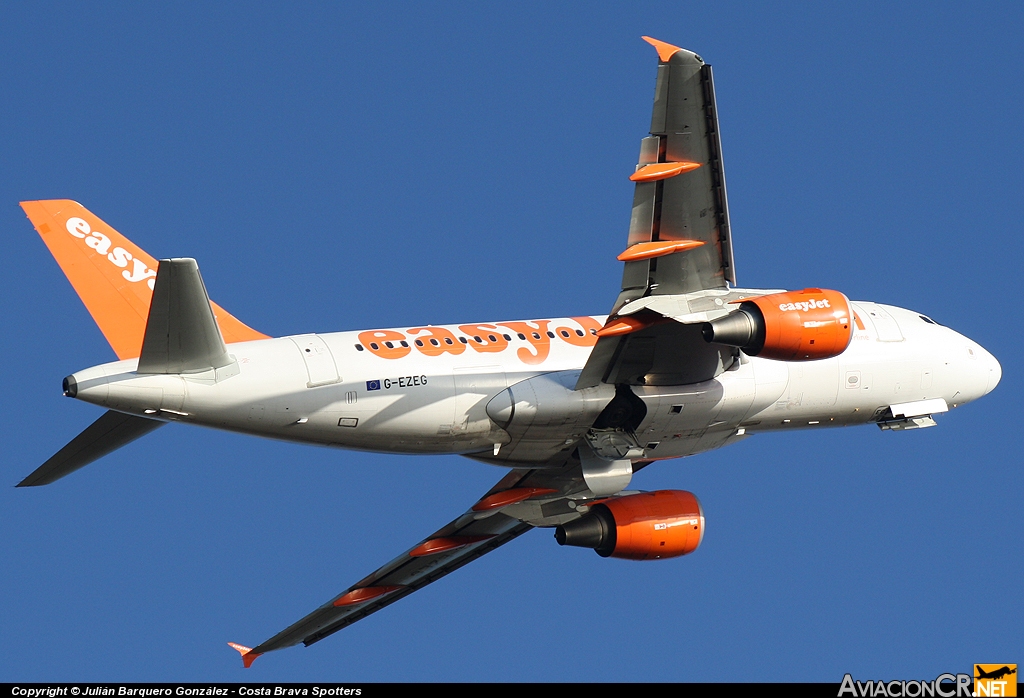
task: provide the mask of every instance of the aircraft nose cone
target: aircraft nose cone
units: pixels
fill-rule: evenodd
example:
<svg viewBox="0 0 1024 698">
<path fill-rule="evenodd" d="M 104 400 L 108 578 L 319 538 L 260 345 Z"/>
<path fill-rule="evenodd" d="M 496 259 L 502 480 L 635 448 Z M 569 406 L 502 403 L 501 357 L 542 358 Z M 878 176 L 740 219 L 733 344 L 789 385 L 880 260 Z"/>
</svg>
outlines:
<svg viewBox="0 0 1024 698">
<path fill-rule="evenodd" d="M 982 364 L 985 368 L 987 376 L 987 386 L 983 394 L 988 394 L 995 388 L 1000 381 L 1002 373 L 1000 365 L 996 358 L 987 351 L 982 349 L 983 355 L 982 360 Z"/>
</svg>

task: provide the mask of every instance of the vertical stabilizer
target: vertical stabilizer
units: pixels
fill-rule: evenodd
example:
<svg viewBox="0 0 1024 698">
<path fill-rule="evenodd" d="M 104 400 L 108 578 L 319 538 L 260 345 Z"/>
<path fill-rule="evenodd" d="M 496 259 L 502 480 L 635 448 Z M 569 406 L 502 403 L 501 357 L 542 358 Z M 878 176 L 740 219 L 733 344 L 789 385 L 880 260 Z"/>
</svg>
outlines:
<svg viewBox="0 0 1024 698">
<path fill-rule="evenodd" d="M 156 260 L 78 203 L 70 200 L 21 201 L 21 206 L 120 360 L 134 358 L 140 355 L 157 269 Z M 264 339 L 268 337 L 248 327 L 213 303 L 212 308 L 224 339 L 228 343 Z"/>
</svg>

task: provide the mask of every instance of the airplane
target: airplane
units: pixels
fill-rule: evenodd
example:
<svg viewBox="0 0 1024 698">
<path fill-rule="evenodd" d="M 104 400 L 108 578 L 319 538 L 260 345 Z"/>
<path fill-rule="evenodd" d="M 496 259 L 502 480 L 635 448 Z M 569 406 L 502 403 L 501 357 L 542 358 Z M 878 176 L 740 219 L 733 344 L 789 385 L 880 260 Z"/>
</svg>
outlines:
<svg viewBox="0 0 1024 698">
<path fill-rule="evenodd" d="M 657 461 L 695 455 L 762 433 L 868 424 L 895 431 L 932 427 L 936 416 L 984 396 L 999 384 L 999 362 L 976 342 L 918 312 L 873 302 L 849 300 L 842 292 L 814 287 L 795 290 L 738 288 L 712 70 L 698 54 L 645 36 L 659 54 L 650 135 L 641 140 L 638 163 L 629 178 L 635 185 L 620 291 L 607 315 L 406 327 L 269 338 L 210 301 L 195 259 L 154 259 L 83 206 L 71 200 L 24 201 L 22 207 L 119 359 L 79 371 L 63 379 L 63 395 L 106 408 L 98 419 L 20 483 L 21 487 L 47 485 L 171 421 L 297 442 L 386 453 L 457 454 L 508 469 L 503 477 L 460 515 L 290 626 L 253 648 L 232 642 L 247 669 L 261 654 L 301 643 L 308 646 L 404 597 L 535 528 L 553 529 L 557 544 L 593 548 L 600 556 L 653 561 L 695 552 L 703 540 L 706 514 L 693 492 L 629 490 L 633 474 Z"/>
<path fill-rule="evenodd" d="M 990 679 L 997 680 L 1016 673 L 1016 668 L 1011 669 L 1010 667 L 1005 665 L 998 669 L 988 672 L 981 669 L 979 665 L 976 665 L 976 679 Z"/>
</svg>

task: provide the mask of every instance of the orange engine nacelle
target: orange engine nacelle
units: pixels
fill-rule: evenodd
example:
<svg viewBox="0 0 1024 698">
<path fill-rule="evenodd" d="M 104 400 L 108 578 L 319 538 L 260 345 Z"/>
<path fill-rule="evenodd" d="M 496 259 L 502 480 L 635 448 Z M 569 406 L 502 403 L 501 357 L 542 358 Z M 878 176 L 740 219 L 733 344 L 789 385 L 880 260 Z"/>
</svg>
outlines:
<svg viewBox="0 0 1024 698">
<path fill-rule="evenodd" d="M 589 512 L 580 518 L 557 527 L 555 537 L 559 544 L 594 548 L 599 555 L 638 560 L 670 558 L 692 553 L 700 544 L 704 534 L 704 516 L 700 503 L 694 494 L 685 491 L 665 490 L 612 498 L 589 506 Z"/>
<path fill-rule="evenodd" d="M 838 291 L 809 288 L 804 290 L 765 295 L 744 300 L 736 312 L 703 325 L 703 334 L 706 341 L 738 347 L 750 355 L 785 361 L 800 361 L 830 358 L 841 354 L 849 345 L 853 337 L 852 314 L 848 299 Z"/>
</svg>

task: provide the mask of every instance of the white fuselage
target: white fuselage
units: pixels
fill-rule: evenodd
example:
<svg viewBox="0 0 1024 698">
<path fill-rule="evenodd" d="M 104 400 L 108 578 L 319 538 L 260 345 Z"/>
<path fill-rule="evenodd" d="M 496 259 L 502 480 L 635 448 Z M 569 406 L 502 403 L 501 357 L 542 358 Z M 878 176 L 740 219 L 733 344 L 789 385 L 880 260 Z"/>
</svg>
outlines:
<svg viewBox="0 0 1024 698">
<path fill-rule="evenodd" d="M 162 420 L 178 421 L 281 439 L 380 452 L 477 454 L 488 461 L 543 464 L 562 451 L 573 448 L 614 394 L 614 385 L 574 391 L 575 382 L 593 347 L 601 317 L 303 335 L 232 344 L 228 348 L 237 363 L 214 372 L 180 375 L 138 375 L 135 360 L 119 361 L 76 372 L 77 398 L 111 409 Z M 647 459 L 660 459 L 696 454 L 760 431 L 862 424 L 873 421 L 893 405 L 940 399 L 952 408 L 981 397 L 995 387 L 1001 375 L 999 363 L 977 343 L 914 312 L 872 303 L 853 303 L 858 321 L 850 347 L 836 358 L 802 362 L 783 362 L 744 356 L 709 382 L 679 386 L 633 386 L 648 412 L 635 433 Z M 514 390 L 519 418 L 506 432 L 488 414 L 488 403 L 507 388 L 521 384 L 530 390 Z"/>
</svg>

